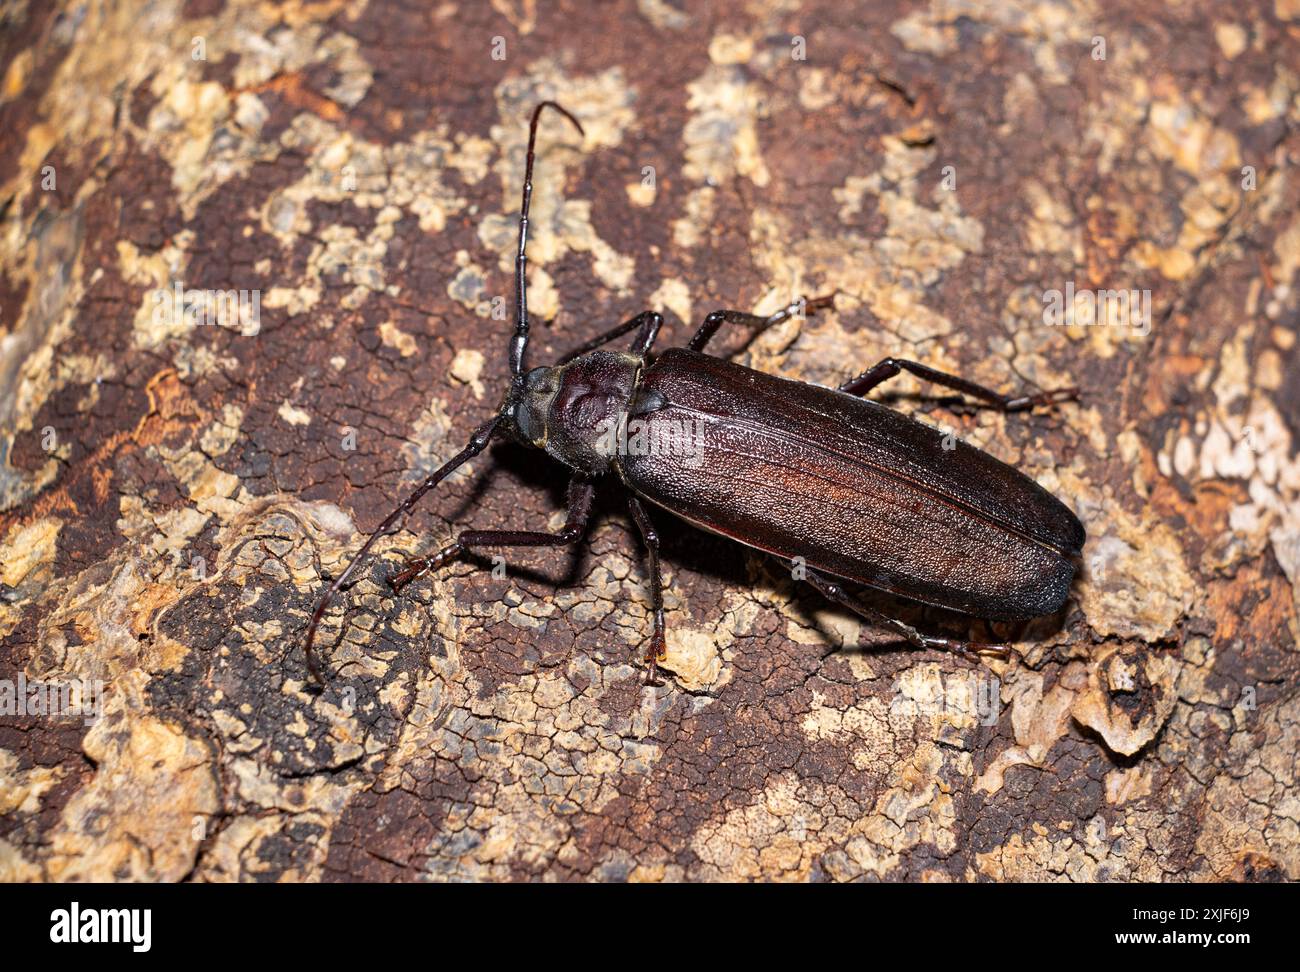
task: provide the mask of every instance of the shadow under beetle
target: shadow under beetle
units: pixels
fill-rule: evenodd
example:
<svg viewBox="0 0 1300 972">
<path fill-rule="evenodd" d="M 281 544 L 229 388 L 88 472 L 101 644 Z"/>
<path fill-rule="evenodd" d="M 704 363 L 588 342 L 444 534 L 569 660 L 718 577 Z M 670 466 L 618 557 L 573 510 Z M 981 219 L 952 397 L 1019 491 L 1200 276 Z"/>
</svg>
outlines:
<svg viewBox="0 0 1300 972">
<path fill-rule="evenodd" d="M 399 521 L 422 497 L 501 434 L 543 450 L 572 469 L 566 524 L 557 533 L 523 530 L 468 530 L 432 556 L 416 558 L 388 581 L 393 590 L 475 548 L 571 545 L 582 537 L 592 504 L 595 477 L 613 472 L 627 488 L 630 511 L 648 550 L 654 628 L 645 655 L 649 685 L 666 653 L 658 538 L 643 499 L 695 525 L 804 566 L 806 579 L 825 596 L 871 622 L 892 629 L 916 647 L 1006 653 L 1005 645 L 977 645 L 927 635 L 856 600 L 840 586 L 841 578 L 917 601 L 991 620 L 1026 619 L 1057 612 L 1067 599 L 1086 532 L 1072 511 L 1026 475 L 966 444 L 862 396 L 901 370 L 1011 412 L 1076 398 L 1076 388 L 1018 397 L 1007 396 L 912 361 L 886 358 L 835 390 L 771 376 L 703 352 L 724 323 L 760 330 L 799 312 L 800 302 L 766 317 L 728 309 L 711 312 L 687 345 L 650 357 L 663 317 L 646 311 L 566 354 L 555 366 L 525 368 L 529 331 L 526 297 L 526 252 L 536 136 L 542 112 L 551 107 L 583 132 L 577 119 L 553 101 L 537 105 L 530 122 L 515 268 L 516 320 L 508 351 L 510 385 L 497 414 L 475 431 L 464 448 L 424 480 L 376 529 L 318 603 L 306 634 L 305 653 L 312 679 L 323 684 L 312 643 L 327 607 L 378 538 L 394 531 Z M 679 449 L 619 449 L 631 427 L 651 441 L 672 441 L 685 427 L 694 431 L 693 461 L 684 461 Z M 636 332 L 626 353 L 602 349 L 609 341 Z M 833 296 L 803 303 L 808 311 L 832 306 Z"/>
</svg>

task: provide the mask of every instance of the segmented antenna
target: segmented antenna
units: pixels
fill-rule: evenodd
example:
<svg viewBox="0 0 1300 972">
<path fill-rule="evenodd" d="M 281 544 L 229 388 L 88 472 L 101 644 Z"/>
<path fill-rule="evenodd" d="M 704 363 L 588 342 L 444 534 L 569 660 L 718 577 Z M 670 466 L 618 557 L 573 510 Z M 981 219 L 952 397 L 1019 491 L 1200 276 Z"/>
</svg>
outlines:
<svg viewBox="0 0 1300 972">
<path fill-rule="evenodd" d="M 510 343 L 509 360 L 511 376 L 523 375 L 525 353 L 529 336 L 526 290 L 526 249 L 531 199 L 536 137 L 540 118 L 545 108 L 552 108 L 569 120 L 585 138 L 585 133 L 581 125 L 573 115 L 554 101 L 542 101 L 534 110 L 530 123 L 519 227 L 518 247 L 515 266 L 516 308 L 516 329 Z"/>
<path fill-rule="evenodd" d="M 334 580 L 314 611 L 306 634 L 304 650 L 310 675 L 317 685 L 324 686 L 323 678 L 313 647 L 317 629 L 334 596 L 343 588 L 361 561 L 380 537 L 395 532 L 397 524 L 421 498 L 457 468 L 484 450 L 503 419 L 503 412 L 476 430 L 465 448 L 435 471 L 390 514 L 368 538 L 340 576 Z M 512 378 L 522 375 L 529 330 L 526 302 L 526 248 L 537 132 L 541 115 L 546 108 L 552 108 L 569 120 L 582 135 L 586 136 L 582 126 L 572 114 L 554 101 L 542 101 L 534 110 L 530 122 L 519 228 L 519 238 L 515 269 L 516 297 L 516 328 L 510 344 L 509 360 Z"/>
</svg>

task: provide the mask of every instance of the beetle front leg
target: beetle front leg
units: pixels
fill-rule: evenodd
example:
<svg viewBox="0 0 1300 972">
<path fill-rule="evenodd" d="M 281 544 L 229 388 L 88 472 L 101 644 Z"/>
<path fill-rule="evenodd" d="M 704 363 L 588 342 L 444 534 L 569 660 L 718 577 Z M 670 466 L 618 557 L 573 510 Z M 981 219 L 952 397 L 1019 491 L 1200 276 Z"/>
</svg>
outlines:
<svg viewBox="0 0 1300 972">
<path fill-rule="evenodd" d="M 594 486 L 585 476 L 575 475 L 570 481 L 567 495 L 568 515 L 564 526 L 559 532 L 494 530 L 488 531 L 464 531 L 455 541 L 429 557 L 411 559 L 403 570 L 389 579 L 390 588 L 396 592 L 408 583 L 424 574 L 437 569 L 469 550 L 482 547 L 515 546 L 566 546 L 577 542 L 583 535 L 592 505 Z"/>
<path fill-rule="evenodd" d="M 771 315 L 765 316 L 734 310 L 716 310 L 707 315 L 702 325 L 687 345 L 688 350 L 701 352 L 724 322 L 753 328 L 748 340 L 751 340 L 764 330 L 802 311 L 808 312 L 833 306 L 834 293 L 807 301 L 798 300 Z"/>
<path fill-rule="evenodd" d="M 852 597 L 837 583 L 808 569 L 804 578 L 829 599 L 876 625 L 885 627 L 899 634 L 917 648 L 943 650 L 955 653 L 972 661 L 980 661 L 980 653 L 994 654 L 1006 658 L 1011 652 L 1006 645 L 990 644 L 977 644 L 925 635 L 906 623 L 878 612 Z"/>
<path fill-rule="evenodd" d="M 655 678 L 658 663 L 666 658 L 666 642 L 662 584 L 659 557 L 659 539 L 652 522 L 637 498 L 629 494 L 628 502 L 630 510 L 647 547 L 651 589 L 653 620 L 653 633 L 644 660 L 648 667 L 645 685 L 661 685 Z"/>
<path fill-rule="evenodd" d="M 586 353 L 601 347 L 609 342 L 634 330 L 640 329 L 629 350 L 632 354 L 643 355 L 649 352 L 653 345 L 663 321 L 662 315 L 653 311 L 646 311 L 587 341 L 566 353 L 559 359 L 558 364 L 565 364 Z"/>
<path fill-rule="evenodd" d="M 970 381 L 909 360 L 889 357 L 883 360 L 858 376 L 842 384 L 838 390 L 859 397 L 864 396 L 875 387 L 905 371 L 925 380 L 963 393 L 990 404 L 1004 412 L 1012 412 L 1030 409 L 1036 406 L 1053 404 L 1078 398 L 1079 389 L 1073 387 L 1051 391 L 1029 396 L 1012 396 L 1004 395 Z"/>
</svg>

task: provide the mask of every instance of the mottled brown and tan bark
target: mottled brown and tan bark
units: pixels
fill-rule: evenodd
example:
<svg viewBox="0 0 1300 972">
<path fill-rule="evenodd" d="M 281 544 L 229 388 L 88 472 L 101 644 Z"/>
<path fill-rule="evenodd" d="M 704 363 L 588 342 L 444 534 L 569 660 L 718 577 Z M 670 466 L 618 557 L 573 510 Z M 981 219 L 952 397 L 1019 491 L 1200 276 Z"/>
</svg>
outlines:
<svg viewBox="0 0 1300 972">
<path fill-rule="evenodd" d="M 1300 180 L 1300 6 L 1293 0 L 1107 3 L 778 0 L 770 3 L 460 4 L 158 0 L 149 4 L 13 3 L 0 26 L 0 680 L 104 682 L 104 714 L 93 726 L 38 714 L 0 717 L 0 880 L 496 879 L 1276 880 L 1300 878 L 1300 457 Z M 588 135 L 545 125 L 537 168 L 531 286 L 539 360 L 647 307 L 666 312 L 665 344 L 717 306 L 772 310 L 799 294 L 839 292 L 836 311 L 781 324 L 740 356 L 754 367 L 830 385 L 893 353 L 1005 390 L 1080 385 L 1083 403 L 1025 417 L 949 408 L 900 377 L 898 403 L 1020 467 L 1077 509 L 1090 534 L 1076 597 L 1062 617 L 997 631 L 893 604 L 921 626 L 1013 640 L 1015 655 L 981 672 L 950 656 L 916 653 L 859 624 L 756 555 L 658 515 L 667 582 L 670 684 L 647 690 L 635 665 L 650 623 L 642 549 L 616 488 L 601 488 L 589 541 L 578 551 L 508 552 L 505 578 L 473 559 L 388 597 L 383 580 L 406 556 L 444 544 L 455 526 L 558 528 L 566 473 L 517 447 L 497 446 L 447 483 L 373 559 L 322 632 L 329 689 L 308 692 L 299 638 L 322 585 L 395 502 L 491 413 L 502 391 L 514 226 L 528 109 L 549 96 L 576 112 Z M 1079 290 L 1150 290 L 1150 327 L 1045 325 L 1043 294 L 1070 283 Z M 259 290 L 258 327 L 196 327 L 156 314 L 155 290 Z"/>
</svg>

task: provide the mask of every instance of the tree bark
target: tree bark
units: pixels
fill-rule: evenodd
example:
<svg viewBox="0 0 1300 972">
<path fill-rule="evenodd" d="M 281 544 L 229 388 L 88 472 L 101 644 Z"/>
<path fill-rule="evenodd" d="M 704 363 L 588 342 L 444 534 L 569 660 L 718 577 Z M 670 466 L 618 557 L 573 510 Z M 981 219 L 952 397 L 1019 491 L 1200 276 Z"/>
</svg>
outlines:
<svg viewBox="0 0 1300 972">
<path fill-rule="evenodd" d="M 158 0 L 109 12 L 72 2 L 21 5 L 3 27 L 0 174 L 0 680 L 29 690 L 0 721 L 0 880 L 872 879 L 901 880 L 1270 880 L 1299 878 L 1300 504 L 1298 6 L 1291 0 L 1223 5 L 1020 3 L 954 9 L 937 2 L 680 5 L 658 0 L 558 9 L 526 0 L 478 6 Z M 1071 603 L 1058 617 L 999 627 L 868 595 L 926 632 L 1013 643 L 1012 657 L 979 667 L 866 628 L 761 555 L 651 511 L 663 545 L 670 678 L 657 690 L 640 684 L 651 611 L 643 546 L 614 481 L 602 483 L 584 543 L 466 559 L 391 596 L 384 579 L 465 528 L 560 529 L 566 470 L 521 446 L 497 444 L 442 485 L 363 564 L 321 629 L 325 690 L 309 687 L 301 641 L 313 605 L 370 529 L 494 412 L 505 389 L 516 219 L 529 111 L 551 97 L 575 113 L 587 135 L 548 115 L 539 134 L 530 262 L 536 364 L 649 307 L 666 313 L 660 348 L 682 343 L 713 308 L 771 311 L 797 297 L 836 293 L 836 306 L 728 348 L 751 367 L 830 386 L 893 354 L 1008 392 L 1079 385 L 1081 402 L 1015 416 L 961 406 L 904 375 L 876 396 L 1015 464 L 1077 510 L 1089 533 Z M 172 313 L 175 290 L 234 295 L 212 324 Z M 33 711 L 33 698 L 84 685 L 96 712 Z"/>
</svg>

